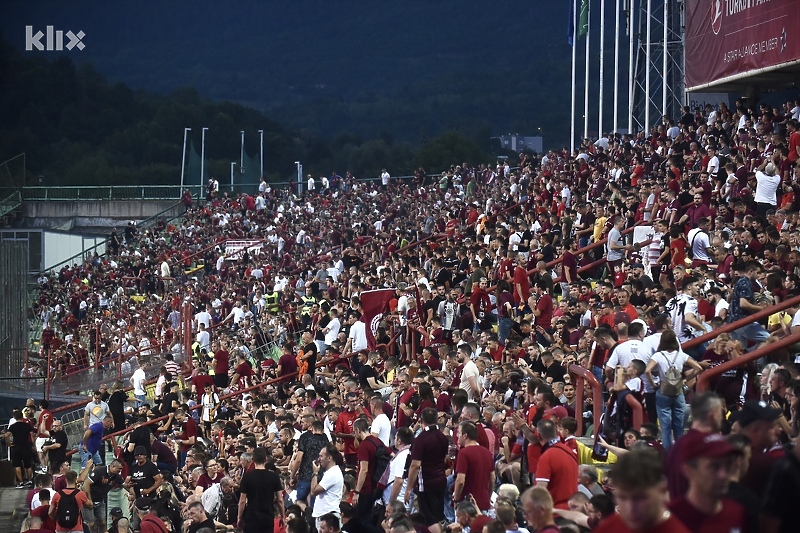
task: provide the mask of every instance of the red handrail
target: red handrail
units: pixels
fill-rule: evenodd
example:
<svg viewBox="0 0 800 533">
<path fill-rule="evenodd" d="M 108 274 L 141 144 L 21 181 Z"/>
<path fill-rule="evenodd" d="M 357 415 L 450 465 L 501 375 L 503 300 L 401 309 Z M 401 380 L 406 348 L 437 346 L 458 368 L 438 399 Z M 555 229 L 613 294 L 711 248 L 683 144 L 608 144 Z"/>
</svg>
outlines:
<svg viewBox="0 0 800 533">
<path fill-rule="evenodd" d="M 593 374 L 587 369 L 577 364 L 572 364 L 569 368 L 569 372 L 574 375 L 574 379 L 576 391 L 576 411 L 575 416 L 578 426 L 576 433 L 577 436 L 583 436 L 583 410 L 584 383 L 589 383 L 592 389 L 593 411 L 595 425 L 600 422 L 603 412 L 602 386 Z M 595 444 L 598 438 L 599 432 L 595 426 Z"/>
<path fill-rule="evenodd" d="M 297 376 L 297 372 L 282 376 L 242 389 L 220 397 L 220 401 L 236 397 L 248 392 L 263 388 L 288 379 Z M 336 360 L 332 359 L 324 359 L 316 364 L 314 368 L 319 368 L 335 362 L 346 360 L 370 350 L 366 349 L 355 352 L 352 352 Z M 133 429 L 129 427 L 119 431 L 103 436 L 104 441 L 123 435 L 131 431 Z M 146 422 L 141 425 L 150 425 L 162 422 L 168 418 L 168 416 L 162 416 Z M 399 334 L 398 331 L 393 338 L 387 343 L 376 346 L 376 349 L 386 348 L 394 342 Z M 189 409 L 194 410 L 202 408 L 201 403 Z M 70 456 L 76 452 L 76 450 L 72 450 L 66 454 Z"/>
<path fill-rule="evenodd" d="M 697 378 L 696 391 L 700 392 L 708 390 L 710 379 L 727 371 L 747 364 L 780 349 L 786 348 L 800 342 L 800 333 L 796 333 L 787 336 L 773 343 L 767 344 L 753 351 L 731 360 L 703 371 Z"/>
<path fill-rule="evenodd" d="M 773 314 L 791 307 L 800 306 L 800 296 L 796 296 L 762 310 L 756 312 L 741 319 L 724 325 L 700 336 L 687 341 L 681 345 L 684 350 L 692 348 L 715 338 L 722 333 L 729 333 L 749 324 L 762 319 L 767 318 Z M 740 360 L 740 357 L 735 360 Z"/>
</svg>

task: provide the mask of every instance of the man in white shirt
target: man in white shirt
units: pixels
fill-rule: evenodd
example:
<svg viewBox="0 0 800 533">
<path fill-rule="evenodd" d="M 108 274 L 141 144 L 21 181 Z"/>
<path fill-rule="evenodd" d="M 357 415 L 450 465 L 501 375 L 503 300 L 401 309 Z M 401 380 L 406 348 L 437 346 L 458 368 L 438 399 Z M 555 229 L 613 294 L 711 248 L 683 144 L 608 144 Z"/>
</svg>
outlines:
<svg viewBox="0 0 800 533">
<path fill-rule="evenodd" d="M 211 324 L 211 315 L 207 308 L 197 313 L 194 318 L 194 328 L 197 329 L 199 328 L 199 324 L 204 324 L 205 328 L 209 328 Z"/>
<path fill-rule="evenodd" d="M 461 379 L 459 387 L 467 392 L 469 402 L 477 402 L 481 397 L 482 390 L 480 383 L 480 372 L 477 366 L 470 357 L 470 349 L 469 345 L 465 345 L 457 350 L 459 364 L 464 364 L 461 376 Z"/>
<path fill-rule="evenodd" d="M 687 239 L 692 249 L 693 254 L 692 265 L 693 268 L 703 264 L 707 264 L 711 263 L 711 259 L 709 251 L 710 245 L 709 236 L 709 232 L 711 228 L 711 224 L 710 219 L 706 217 L 699 218 L 699 227 L 691 229 L 687 235 Z"/>
<path fill-rule="evenodd" d="M 606 364 L 606 375 L 613 382 L 615 370 L 619 366 L 627 368 L 631 361 L 635 359 L 640 359 L 640 353 L 645 350 L 642 343 L 645 333 L 645 329 L 641 322 L 637 320 L 628 326 L 628 340 L 616 346 L 609 358 Z"/>
<path fill-rule="evenodd" d="M 359 319 L 352 324 L 350 328 L 350 332 L 348 336 L 348 340 L 343 353 L 349 353 L 363 350 L 367 348 L 366 325 L 360 317 Z"/>
<path fill-rule="evenodd" d="M 387 485 L 383 493 L 383 501 L 386 506 L 392 501 L 404 502 L 407 486 L 407 480 L 404 476 L 406 464 L 414 437 L 410 428 L 400 428 L 397 432 L 395 440 L 397 451 L 389 466 L 389 473 Z M 413 505 L 413 500 L 409 498 L 409 502 L 406 509 L 409 513 Z"/>
<path fill-rule="evenodd" d="M 333 443 L 319 451 L 319 459 L 313 462 L 313 474 L 311 480 L 311 495 L 313 499 L 312 517 L 316 519 L 316 525 L 318 532 L 320 528 L 320 517 L 330 513 L 340 518 L 339 505 L 341 501 L 344 489 L 344 483 L 342 470 L 343 458 Z M 318 472 L 323 472 L 322 478 L 318 480 Z"/>
<path fill-rule="evenodd" d="M 767 158 L 765 158 L 764 162 L 759 166 L 755 174 L 757 182 L 756 190 L 754 199 L 757 205 L 757 214 L 760 216 L 766 216 L 767 211 L 775 208 L 777 204 L 777 199 L 776 192 L 780 184 L 781 179 L 779 175 L 776 175 L 776 165 Z"/>
<path fill-rule="evenodd" d="M 372 434 L 382 441 L 384 445 L 388 447 L 390 440 L 392 427 L 391 422 L 387 415 L 383 412 L 384 401 L 382 397 L 375 395 L 370 400 L 370 409 L 373 414 L 378 413 L 373 419 L 370 431 Z"/>
<path fill-rule="evenodd" d="M 133 388 L 134 395 L 136 400 L 136 406 L 137 408 L 145 403 L 146 395 L 144 387 L 144 383 L 146 379 L 145 372 L 140 366 L 133 374 L 129 380 Z"/>
<path fill-rule="evenodd" d="M 709 161 L 707 166 L 707 170 L 709 177 L 713 179 L 717 174 L 719 170 L 719 159 L 716 154 L 716 147 L 710 145 L 707 150 Z"/>
<path fill-rule="evenodd" d="M 386 169 L 385 168 L 382 170 L 381 177 L 381 184 L 384 189 L 388 186 L 390 178 L 390 175 Z"/>
<path fill-rule="evenodd" d="M 201 323 L 199 326 L 199 330 L 196 336 L 196 341 L 199 345 L 198 350 L 206 349 L 207 352 L 210 348 L 210 334 L 206 330 L 205 325 Z"/>
</svg>

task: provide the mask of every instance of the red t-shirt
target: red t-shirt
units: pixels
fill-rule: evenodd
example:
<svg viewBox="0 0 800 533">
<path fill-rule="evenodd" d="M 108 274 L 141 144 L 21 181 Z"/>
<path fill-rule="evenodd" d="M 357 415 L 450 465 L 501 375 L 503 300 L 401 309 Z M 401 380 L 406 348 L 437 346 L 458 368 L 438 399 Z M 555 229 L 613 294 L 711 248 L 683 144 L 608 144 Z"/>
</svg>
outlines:
<svg viewBox="0 0 800 533">
<path fill-rule="evenodd" d="M 692 533 L 728 533 L 732 531 L 746 531 L 746 519 L 743 506 L 734 500 L 724 499 L 721 511 L 715 515 L 708 515 L 698 510 L 684 498 L 669 503 L 669 509 L 678 519 L 689 527 Z"/>
<path fill-rule="evenodd" d="M 535 325 L 544 327 L 546 329 L 550 329 L 553 315 L 553 300 L 549 294 L 542 294 L 536 305 L 536 309 L 542 312 L 535 319 Z"/>
<path fill-rule="evenodd" d="M 71 489 L 64 489 L 65 492 L 69 491 L 69 493 L 75 492 L 75 498 L 79 509 L 84 508 L 89 501 L 88 497 L 84 491 L 73 488 Z M 58 503 L 61 497 L 61 493 L 57 492 L 52 496 L 50 507 L 55 509 L 55 516 L 57 516 Z M 83 531 L 82 513 L 78 513 L 78 520 L 76 526 L 70 531 Z M 63 531 L 63 528 L 57 528 Z"/>
<path fill-rule="evenodd" d="M 513 277 L 514 283 L 514 298 L 517 303 L 526 302 L 530 296 L 530 281 L 526 270 L 522 266 L 517 266 L 514 271 Z M 520 289 L 522 293 L 522 299 L 519 294 Z M 549 321 L 548 326 L 549 328 Z"/>
<path fill-rule="evenodd" d="M 548 482 L 547 488 L 553 498 L 555 508 L 569 510 L 568 499 L 578 491 L 578 457 L 574 450 L 560 442 L 546 448 L 538 462 L 535 478 L 537 482 Z"/>
<path fill-rule="evenodd" d="M 375 459 L 378 449 L 384 445 L 378 438 L 373 435 L 369 435 L 365 440 L 360 443 L 357 452 L 357 456 L 359 465 L 358 468 L 362 468 L 361 463 L 366 461 L 370 470 L 375 469 Z M 363 485 L 361 488 L 361 494 L 370 494 L 373 490 L 372 472 L 368 471 Z"/>
<path fill-rule="evenodd" d="M 42 505 L 29 512 L 31 516 L 38 516 L 42 521 L 42 529 L 49 531 L 56 531 L 56 523 L 54 519 L 50 518 L 49 513 L 50 505 Z"/>
<path fill-rule="evenodd" d="M 480 510 L 484 511 L 491 508 L 491 503 L 489 493 L 490 476 L 494 468 L 494 462 L 493 457 L 489 450 L 479 445 L 465 447 L 458 451 L 455 469 L 455 474 L 465 474 L 465 482 L 461 495 L 464 499 L 468 494 L 472 494 Z M 479 432 L 483 432 L 483 428 L 479 428 Z"/>
<path fill-rule="evenodd" d="M 221 348 L 214 353 L 215 367 L 215 374 L 222 375 L 228 373 L 229 361 L 229 353 Z"/>
<path fill-rule="evenodd" d="M 49 432 L 51 428 L 53 421 L 53 417 L 50 411 L 45 409 L 41 412 L 37 426 L 37 437 L 44 438 L 48 436 L 39 431 L 41 425 L 44 425 L 45 429 Z"/>
<path fill-rule="evenodd" d="M 197 424 L 191 416 L 187 416 L 182 428 L 182 433 L 177 437 L 181 440 L 188 440 L 194 437 L 196 442 L 198 431 Z M 185 452 L 189 450 L 192 445 L 188 444 L 181 444 L 181 451 Z"/>
<path fill-rule="evenodd" d="M 338 417 L 335 426 L 335 433 L 353 435 L 353 423 L 358 418 L 360 413 L 357 411 L 342 411 Z M 357 450 L 354 444 L 354 436 L 343 437 L 344 445 L 344 455 L 355 454 Z"/>
<path fill-rule="evenodd" d="M 603 520 L 594 530 L 594 533 L 645 533 L 683 533 L 691 533 L 678 518 L 672 515 L 665 521 L 657 525 L 646 530 L 634 530 L 628 527 L 622 519 L 619 514 L 615 514 Z"/>
<path fill-rule="evenodd" d="M 562 268 L 562 282 L 567 282 L 566 275 L 565 273 L 569 270 L 571 283 L 579 279 L 578 276 L 578 272 L 577 261 L 575 255 L 568 251 L 563 253 Z"/>
</svg>

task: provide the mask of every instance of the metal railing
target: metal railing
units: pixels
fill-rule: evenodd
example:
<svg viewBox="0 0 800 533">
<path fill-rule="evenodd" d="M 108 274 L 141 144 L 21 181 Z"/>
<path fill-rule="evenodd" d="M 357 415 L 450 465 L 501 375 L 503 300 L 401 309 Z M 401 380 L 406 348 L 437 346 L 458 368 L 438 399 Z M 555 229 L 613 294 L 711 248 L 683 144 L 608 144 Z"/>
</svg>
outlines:
<svg viewBox="0 0 800 533">
<path fill-rule="evenodd" d="M 22 196 L 20 191 L 14 191 L 9 195 L 2 200 L 0 200 L 0 218 L 11 212 L 15 209 L 21 204 L 22 200 Z M 4 195 L 0 194 L 0 198 Z"/>
<path fill-rule="evenodd" d="M 45 269 L 45 272 L 52 272 L 61 267 L 72 263 L 79 259 L 81 262 L 90 256 L 91 253 L 107 245 L 108 239 L 105 240 L 87 249 Z M 176 209 L 183 204 L 178 202 L 163 210 L 158 213 L 147 218 L 141 221 L 137 227 L 140 229 L 149 227 L 153 223 L 166 214 Z M 166 219 L 165 222 L 169 222 L 184 215 L 184 211 L 181 211 Z M 105 250 L 104 252 L 99 255 L 105 255 Z"/>
</svg>

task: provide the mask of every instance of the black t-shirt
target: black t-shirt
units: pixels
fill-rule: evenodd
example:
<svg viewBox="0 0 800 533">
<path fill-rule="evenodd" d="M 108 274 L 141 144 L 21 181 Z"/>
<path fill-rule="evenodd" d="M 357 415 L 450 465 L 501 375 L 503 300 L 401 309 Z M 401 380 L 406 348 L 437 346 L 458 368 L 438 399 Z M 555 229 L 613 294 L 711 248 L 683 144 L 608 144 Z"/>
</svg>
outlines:
<svg viewBox="0 0 800 533">
<path fill-rule="evenodd" d="M 195 533 L 201 529 L 205 527 L 210 529 L 211 531 L 215 531 L 215 527 L 214 522 L 211 518 L 207 518 L 206 520 L 197 524 L 191 524 L 188 528 L 188 533 Z"/>
<path fill-rule="evenodd" d="M 308 372 L 312 377 L 314 376 L 315 368 L 317 361 L 318 351 L 315 343 L 312 342 L 304 346 L 303 349 L 304 354 L 311 354 L 307 360 L 308 366 Z"/>
<path fill-rule="evenodd" d="M 124 410 L 124 406 L 128 395 L 123 390 L 118 390 L 113 393 L 107 402 L 115 424 L 115 430 L 119 430 L 124 429 L 125 423 Z"/>
<path fill-rule="evenodd" d="M 139 426 L 130 433 L 129 443 L 134 445 L 134 449 L 137 446 L 144 446 L 148 456 L 151 454 L 151 446 L 150 439 L 151 431 L 149 426 Z"/>
<path fill-rule="evenodd" d="M 274 533 L 274 508 L 275 494 L 283 490 L 282 484 L 278 475 L 272 471 L 256 469 L 244 474 L 240 487 L 241 493 L 247 495 L 247 503 L 244 510 L 243 517 L 244 523 L 242 529 L 245 533 Z"/>
<path fill-rule="evenodd" d="M 97 466 L 88 477 L 92 480 L 91 491 L 92 502 L 100 502 L 105 501 L 109 491 L 115 486 L 122 486 L 123 480 L 119 474 L 110 474 L 106 466 Z"/>
<path fill-rule="evenodd" d="M 131 481 L 134 485 L 134 489 L 137 497 L 142 496 L 141 491 L 149 488 L 153 486 L 155 482 L 155 477 L 160 474 L 158 467 L 150 461 L 148 460 L 141 466 L 136 463 L 134 463 L 130 470 Z"/>
<path fill-rule="evenodd" d="M 58 431 L 50 431 L 50 439 L 61 445 L 59 448 L 55 448 L 48 451 L 48 458 L 51 465 L 57 465 L 65 459 L 66 459 L 66 454 L 68 450 L 68 438 L 65 431 L 62 430 Z"/>
<path fill-rule="evenodd" d="M 330 315 L 324 314 L 326 315 L 322 315 L 318 322 L 317 327 L 321 329 L 316 330 L 315 336 L 315 340 L 324 341 L 325 337 L 325 333 L 321 330 L 328 326 L 331 321 Z"/>
<path fill-rule="evenodd" d="M 378 375 L 376 370 L 372 366 L 364 364 L 358 372 L 359 384 L 364 391 L 369 391 L 373 390 L 371 385 L 369 383 L 368 378 L 373 377 L 376 383 L 378 380 Z"/>
<path fill-rule="evenodd" d="M 176 408 L 173 406 L 173 402 L 178 403 L 179 401 L 178 394 L 170 392 L 164 395 L 161 406 L 161 411 L 162 415 L 166 415 L 170 414 L 174 412 Z"/>
<path fill-rule="evenodd" d="M 33 432 L 33 427 L 28 422 L 22 421 L 17 421 L 9 426 L 7 430 L 11 433 L 13 440 L 13 446 L 17 447 L 17 451 L 29 450 L 31 442 L 31 435 Z"/>
</svg>

